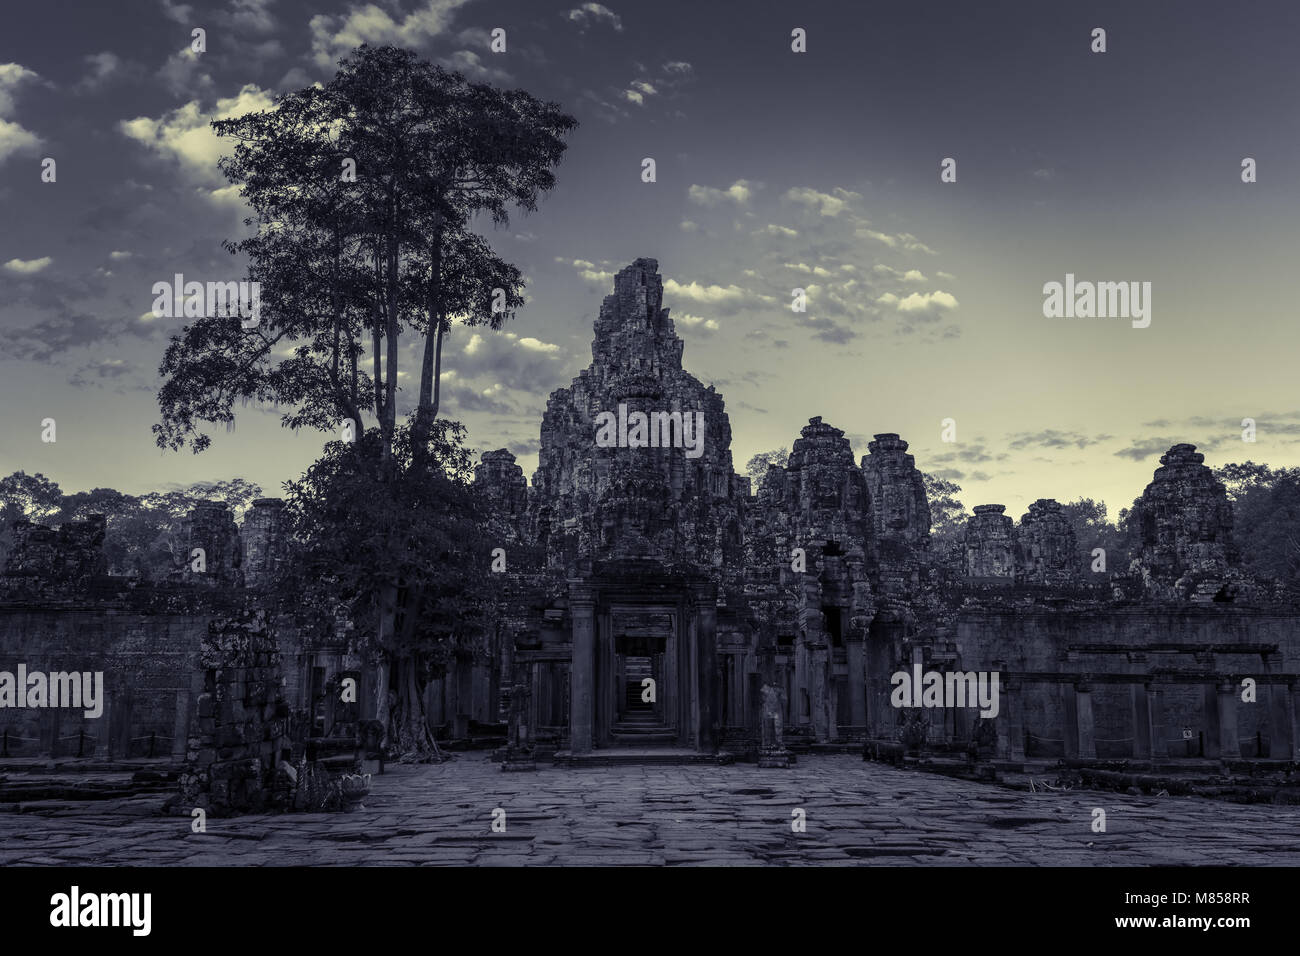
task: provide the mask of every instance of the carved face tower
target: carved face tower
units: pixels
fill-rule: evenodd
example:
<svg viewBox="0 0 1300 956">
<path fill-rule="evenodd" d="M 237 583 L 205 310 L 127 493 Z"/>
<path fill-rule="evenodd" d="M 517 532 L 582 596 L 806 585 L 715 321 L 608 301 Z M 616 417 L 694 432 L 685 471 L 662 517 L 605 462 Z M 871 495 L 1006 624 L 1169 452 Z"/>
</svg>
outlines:
<svg viewBox="0 0 1300 956">
<path fill-rule="evenodd" d="M 731 431 L 721 395 L 682 369 L 683 345 L 662 302 L 663 288 L 656 259 L 639 259 L 616 274 L 613 294 L 605 298 L 595 325 L 592 363 L 568 386 L 551 394 L 542 423 L 538 470 L 534 473 L 535 511 L 548 545 L 548 562 L 554 567 L 568 566 L 582 558 L 631 555 L 712 567 L 721 564 L 726 528 L 734 524 L 740 488 L 732 473 Z M 688 418 L 704 432 L 685 436 L 703 446 L 698 451 L 660 438 L 682 432 L 675 423 Z M 617 420 L 617 442 L 596 442 L 604 412 Z M 636 412 L 651 421 L 649 432 L 636 433 Z"/>
</svg>

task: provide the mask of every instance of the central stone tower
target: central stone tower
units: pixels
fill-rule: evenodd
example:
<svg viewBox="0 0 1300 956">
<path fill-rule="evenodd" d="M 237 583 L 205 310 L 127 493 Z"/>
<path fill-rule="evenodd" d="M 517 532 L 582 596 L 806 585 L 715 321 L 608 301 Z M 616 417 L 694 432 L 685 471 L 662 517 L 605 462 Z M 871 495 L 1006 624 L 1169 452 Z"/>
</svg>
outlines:
<svg viewBox="0 0 1300 956">
<path fill-rule="evenodd" d="M 569 386 L 551 393 L 541 426 L 539 464 L 533 480 L 535 526 L 552 568 L 573 568 L 580 560 L 616 557 L 650 557 L 669 565 L 721 569 L 725 550 L 741 546 L 737 502 L 744 497 L 743 482 L 732 473 L 731 428 L 721 395 L 682 369 L 683 342 L 676 334 L 668 309 L 662 308 L 663 286 L 656 259 L 641 258 L 616 274 L 613 294 L 605 298 L 594 326 L 593 361 Z M 624 422 L 635 413 L 673 415 L 702 425 L 702 450 L 689 456 L 685 447 L 600 447 L 595 439 L 603 412 L 616 417 L 625 436 Z"/>
</svg>

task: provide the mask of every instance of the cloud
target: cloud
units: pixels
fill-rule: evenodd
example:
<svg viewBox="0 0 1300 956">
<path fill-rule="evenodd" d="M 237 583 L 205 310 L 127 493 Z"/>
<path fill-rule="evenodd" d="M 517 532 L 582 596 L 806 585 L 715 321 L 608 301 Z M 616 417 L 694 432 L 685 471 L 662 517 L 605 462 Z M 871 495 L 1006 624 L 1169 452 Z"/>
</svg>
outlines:
<svg viewBox="0 0 1300 956">
<path fill-rule="evenodd" d="M 447 385 L 448 375 L 461 387 L 475 389 L 478 399 L 489 399 L 499 404 L 505 397 L 504 392 L 487 392 L 487 388 L 494 384 L 507 383 L 508 390 L 525 392 L 531 395 L 545 395 L 566 381 L 564 372 L 567 355 L 560 346 L 507 331 L 474 331 L 468 337 L 458 336 L 449 341 L 461 343 L 459 350 L 452 350 L 444 364 L 443 386 Z M 475 379 L 482 379 L 486 384 L 476 387 L 470 383 Z"/>
<path fill-rule="evenodd" d="M 701 317 L 685 313 L 673 316 L 674 323 L 686 326 L 687 328 L 707 334 L 720 330 L 720 324 L 714 319 Z"/>
<path fill-rule="evenodd" d="M 665 293 L 679 299 L 685 299 L 695 303 L 726 314 L 731 314 L 748 305 L 753 305 L 763 302 L 770 303 L 775 301 L 772 297 L 763 295 L 733 284 L 728 285 L 704 284 L 694 281 L 684 284 L 670 278 L 664 281 Z"/>
<path fill-rule="evenodd" d="M 128 259 L 132 257 L 133 253 L 126 251 L 120 251 L 114 250 L 109 253 L 109 258 L 115 261 L 120 261 Z"/>
<path fill-rule="evenodd" d="M 821 266 L 810 266 L 804 263 L 784 263 L 785 268 L 795 271 L 814 275 L 821 278 L 829 278 L 835 274 Z"/>
<path fill-rule="evenodd" d="M 590 283 L 603 286 L 612 286 L 614 276 L 613 272 L 600 269 L 592 262 L 582 259 L 567 260 L 561 257 L 555 257 L 556 262 L 572 266 L 581 278 Z"/>
<path fill-rule="evenodd" d="M 252 84 L 244 86 L 236 96 L 218 99 L 212 111 L 201 110 L 198 101 L 194 100 L 156 119 L 144 117 L 121 121 L 118 126 L 120 132 L 158 154 L 175 162 L 193 180 L 213 188 L 209 195 L 215 199 L 229 198 L 230 187 L 216 166 L 218 159 L 234 146 L 232 142 L 222 142 L 209 125 L 211 121 L 273 108 L 274 104 L 271 93 Z"/>
<path fill-rule="evenodd" d="M 87 55 L 83 59 L 87 66 L 87 74 L 72 87 L 73 92 L 82 93 L 94 91 L 110 80 L 124 73 L 124 64 L 121 58 L 111 51 L 104 51 L 99 53 Z"/>
<path fill-rule="evenodd" d="M 159 0 L 164 16 L 173 21 L 188 26 L 192 17 L 192 5 L 178 3 L 173 0 Z"/>
<path fill-rule="evenodd" d="M 529 439 L 519 439 L 507 443 L 507 449 L 514 455 L 521 457 L 535 454 L 539 452 L 541 447 L 540 438 L 533 438 Z"/>
<path fill-rule="evenodd" d="M 796 230 L 782 225 L 774 224 L 767 224 L 762 229 L 755 231 L 755 235 L 765 235 L 789 238 L 797 237 L 800 234 Z"/>
<path fill-rule="evenodd" d="M 833 344 L 845 344 L 857 337 L 857 333 L 852 329 L 823 316 L 805 316 L 802 323 L 811 329 L 813 338 Z"/>
<path fill-rule="evenodd" d="M 969 464 L 974 464 L 1005 460 L 1010 457 L 1008 453 L 993 453 L 985 445 L 981 439 L 968 444 L 960 444 L 952 450 L 938 453 L 929 456 L 931 461 L 943 463 L 961 462 Z"/>
<path fill-rule="evenodd" d="M 902 314 L 932 321 L 937 321 L 941 313 L 958 308 L 958 301 L 951 294 L 941 291 L 930 293 L 913 293 L 901 298 L 893 293 L 885 293 L 876 299 L 877 304 L 892 309 Z"/>
<path fill-rule="evenodd" d="M 611 10 L 599 3 L 593 2 L 586 2 L 562 14 L 566 19 L 579 25 L 584 31 L 588 25 L 599 23 L 608 23 L 617 33 L 623 30 L 621 18 Z"/>
<path fill-rule="evenodd" d="M 1008 448 L 1019 449 L 1035 446 L 1051 448 L 1074 447 L 1080 449 L 1110 440 L 1115 436 L 1105 434 L 1090 436 L 1074 431 L 1062 431 L 1048 428 L 1037 432 L 1027 432 L 1015 433 L 1008 436 Z"/>
<path fill-rule="evenodd" d="M 13 122 L 0 118 L 0 163 L 15 153 L 37 149 L 41 142 L 40 138 L 30 131 Z"/>
<path fill-rule="evenodd" d="M 67 380 L 69 385 L 78 388 L 104 388 L 110 384 L 117 383 L 113 390 L 119 393 L 130 391 L 154 391 L 153 385 L 142 382 L 129 387 L 125 386 L 125 381 L 141 371 L 140 367 L 126 360 L 118 358 L 102 358 L 91 361 L 74 372 Z"/>
<path fill-rule="evenodd" d="M 808 187 L 793 187 L 785 195 L 785 199 L 816 210 L 822 217 L 836 217 L 849 208 L 850 203 L 862 199 L 861 195 L 835 186 L 832 194 L 823 193 Z"/>
<path fill-rule="evenodd" d="M 724 190 L 715 188 L 697 185 L 691 185 L 688 190 L 688 197 L 692 202 L 706 206 L 714 206 L 724 202 L 733 202 L 740 206 L 748 202 L 753 193 L 754 184 L 746 180 L 740 179 Z"/>
<path fill-rule="evenodd" d="M 314 63 L 323 68 L 331 68 L 342 55 L 364 43 L 374 46 L 389 44 L 406 47 L 418 47 L 447 30 L 456 11 L 469 0 L 425 0 L 422 4 L 409 14 L 396 18 L 382 7 L 374 3 L 367 3 L 348 12 L 346 16 L 320 14 L 312 17 L 309 24 Z"/>
<path fill-rule="evenodd" d="M 476 388 L 456 382 L 448 382 L 445 374 L 439 392 L 440 407 L 459 412 L 480 412 L 496 416 L 513 415 L 519 411 L 514 406 L 498 397 L 503 390 L 500 385 L 490 385 Z"/>
<path fill-rule="evenodd" d="M 23 84 L 39 80 L 38 74 L 16 63 L 0 64 L 0 115 L 11 114 L 15 106 L 14 95 L 18 87 Z"/>
<path fill-rule="evenodd" d="M 897 248 L 898 242 L 894 237 L 876 230 L 863 227 L 855 231 L 855 235 L 861 238 L 870 238 L 881 242 L 891 248 Z"/>
<path fill-rule="evenodd" d="M 38 74 L 16 63 L 0 64 L 0 162 L 17 153 L 36 149 L 41 143 L 40 137 L 8 118 L 15 108 L 15 93 L 19 86 L 39 79 Z"/>
<path fill-rule="evenodd" d="M 629 103 L 645 110 L 653 97 L 668 101 L 677 100 L 684 86 L 693 79 L 691 65 L 680 61 L 664 63 L 657 73 L 636 62 L 632 64 L 640 75 L 632 80 L 624 87 L 605 87 L 603 93 L 590 89 L 583 89 L 580 94 L 579 103 L 583 105 L 592 104 L 599 119 L 612 124 L 631 115 L 625 107 Z M 685 115 L 678 110 L 668 114 L 674 119 L 680 119 Z"/>
<path fill-rule="evenodd" d="M 214 88 L 213 80 L 203 67 L 203 58 L 206 54 L 197 53 L 188 46 L 171 55 L 157 72 L 156 76 L 170 93 L 177 96 L 197 96 L 209 94 Z"/>
<path fill-rule="evenodd" d="M 276 0 L 232 0 L 230 11 L 219 16 L 217 22 L 230 25 L 236 29 L 257 33 L 269 33 L 275 30 L 277 23 L 269 9 Z"/>
<path fill-rule="evenodd" d="M 7 330 L 5 337 L 0 341 L 0 355 L 24 361 L 46 362 L 59 354 L 78 348 L 97 346 L 129 334 L 141 338 L 150 338 L 155 332 L 146 322 L 119 317 L 106 319 L 77 310 L 67 310 L 26 327 Z"/>
<path fill-rule="evenodd" d="M 3 268 L 7 271 L 22 275 L 30 275 L 41 271 L 50 265 L 53 261 L 51 257 L 46 257 L 30 260 L 12 259 L 4 263 Z"/>
<path fill-rule="evenodd" d="M 908 233 L 903 233 L 898 235 L 898 240 L 902 243 L 904 251 L 915 252 L 921 252 L 931 255 L 936 255 L 937 253 L 925 244 L 921 242 L 914 236 Z"/>
<path fill-rule="evenodd" d="M 442 64 L 452 70 L 464 74 L 467 78 L 477 81 L 492 81 L 501 83 L 510 82 L 512 78 L 511 74 L 495 67 L 485 66 L 477 53 L 467 50 L 459 50 L 441 59 Z"/>
<path fill-rule="evenodd" d="M 1133 441 L 1129 447 L 1119 450 L 1114 453 L 1116 457 L 1128 458 L 1135 461 L 1141 461 L 1154 456 L 1163 455 L 1173 445 L 1179 442 L 1174 439 L 1156 437 L 1148 439 Z"/>
</svg>

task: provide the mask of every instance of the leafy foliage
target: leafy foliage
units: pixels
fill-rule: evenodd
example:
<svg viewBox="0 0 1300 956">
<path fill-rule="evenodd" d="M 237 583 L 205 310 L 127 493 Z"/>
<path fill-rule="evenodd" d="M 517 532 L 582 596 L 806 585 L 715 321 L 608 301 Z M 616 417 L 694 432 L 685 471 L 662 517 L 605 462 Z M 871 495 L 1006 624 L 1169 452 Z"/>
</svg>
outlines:
<svg viewBox="0 0 1300 956">
<path fill-rule="evenodd" d="M 485 534 L 485 519 L 471 484 L 471 455 L 464 446 L 464 428 L 445 419 L 432 423 L 422 455 L 416 456 L 409 423 L 398 428 L 392 461 L 386 463 L 378 453 L 383 437 L 373 428 L 354 445 L 335 441 L 299 480 L 286 483 L 288 514 L 296 547 L 289 588 L 306 596 L 307 604 L 323 608 L 344 605 L 354 628 L 356 649 L 372 660 L 388 662 L 405 676 L 395 683 L 397 698 L 388 735 L 400 751 L 420 750 L 428 741 L 421 700 L 426 682 L 442 674 L 453 655 L 470 650 L 489 630 L 488 558 L 491 548 Z"/>
<path fill-rule="evenodd" d="M 1280 581 L 1292 588 L 1300 589 L 1300 468 L 1273 468 L 1248 461 L 1240 464 L 1232 463 L 1214 470 L 1215 477 L 1224 483 L 1233 506 L 1234 520 L 1233 537 L 1240 551 L 1244 569 L 1251 574 Z"/>
<path fill-rule="evenodd" d="M 783 446 L 777 449 L 756 454 L 750 458 L 746 465 L 746 474 L 750 477 L 752 493 L 757 495 L 766 477 L 769 465 L 784 467 L 789 457 L 789 449 Z"/>
<path fill-rule="evenodd" d="M 941 556 L 962 545 L 967 521 L 969 517 L 963 504 L 956 496 L 961 493 L 961 486 L 954 482 L 928 473 L 921 473 L 931 513 L 931 547 L 934 554 Z"/>
<path fill-rule="evenodd" d="M 408 50 L 362 46 L 345 59 L 329 84 L 288 93 L 271 109 L 213 122 L 217 135 L 237 141 L 232 154 L 219 161 L 220 169 L 255 211 L 252 236 L 225 245 L 230 252 L 248 257 L 250 279 L 261 284 L 261 321 L 247 332 L 231 317 L 200 318 L 172 340 L 163 360 L 156 441 L 163 448 L 204 450 L 210 442 L 204 423 L 233 424 L 236 402 L 256 401 L 288 406 L 281 419 L 285 427 L 330 430 L 351 419 L 356 434 L 363 432 L 363 415 L 374 415 L 381 432 L 380 455 L 390 456 L 397 427 L 399 340 L 406 333 L 425 337 L 416 401 L 418 434 L 437 416 L 442 341 L 454 322 L 498 328 L 523 304 L 522 275 L 469 228 L 476 215 L 505 225 L 511 205 L 529 212 L 555 183 L 553 170 L 566 148 L 564 137 L 577 123 L 554 104 L 539 101 L 522 90 L 500 90 L 423 61 Z M 356 177 L 344 177 L 345 161 L 355 164 Z"/>
<path fill-rule="evenodd" d="M 1122 527 L 1109 521 L 1107 507 L 1103 501 L 1080 497 L 1076 501 L 1063 504 L 1060 509 L 1073 528 L 1079 555 L 1077 567 L 1084 573 L 1089 573 L 1093 563 L 1093 551 L 1098 548 L 1105 550 L 1107 574 L 1127 570 L 1132 558 L 1140 554 L 1140 540 L 1133 534 L 1133 530 L 1128 523 L 1121 522 Z"/>
</svg>

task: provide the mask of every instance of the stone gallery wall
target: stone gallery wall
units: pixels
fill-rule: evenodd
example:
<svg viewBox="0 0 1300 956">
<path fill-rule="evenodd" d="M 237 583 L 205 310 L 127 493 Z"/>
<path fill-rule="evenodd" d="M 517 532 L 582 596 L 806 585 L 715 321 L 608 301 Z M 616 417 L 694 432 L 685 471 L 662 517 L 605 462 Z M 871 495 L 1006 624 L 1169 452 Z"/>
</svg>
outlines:
<svg viewBox="0 0 1300 956">
<path fill-rule="evenodd" d="M 16 673 L 20 664 L 29 672 L 98 672 L 103 674 L 103 713 L 97 718 L 86 718 L 81 708 L 0 708 L 0 733 L 8 731 L 10 756 L 50 755 L 75 756 L 80 748 L 85 756 L 121 758 L 147 756 L 152 748 L 156 756 L 184 753 L 188 724 L 198 686 L 200 645 L 210 623 L 207 613 L 153 613 L 132 608 L 128 602 L 45 606 L 0 603 L 0 672 Z"/>
</svg>

